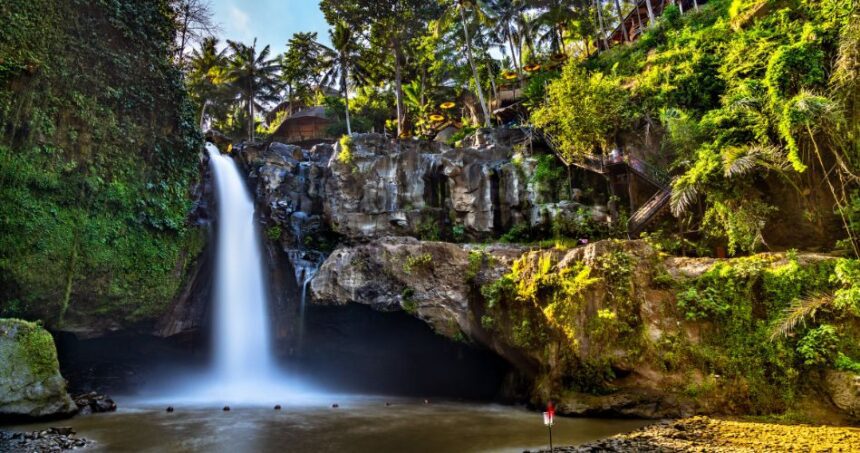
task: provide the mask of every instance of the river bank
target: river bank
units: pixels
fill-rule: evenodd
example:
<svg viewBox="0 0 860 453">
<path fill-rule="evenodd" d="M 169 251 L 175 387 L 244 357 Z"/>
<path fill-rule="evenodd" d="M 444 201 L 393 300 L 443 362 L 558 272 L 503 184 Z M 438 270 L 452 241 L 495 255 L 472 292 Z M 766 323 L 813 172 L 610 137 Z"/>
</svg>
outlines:
<svg viewBox="0 0 860 453">
<path fill-rule="evenodd" d="M 608 438 L 575 446 L 557 447 L 554 452 L 570 453 L 601 452 L 702 452 L 767 452 L 800 451 L 855 452 L 860 450 L 860 428 L 829 426 L 789 425 L 727 420 L 699 416 L 685 419 L 664 421 L 629 433 L 616 435 Z"/>
</svg>

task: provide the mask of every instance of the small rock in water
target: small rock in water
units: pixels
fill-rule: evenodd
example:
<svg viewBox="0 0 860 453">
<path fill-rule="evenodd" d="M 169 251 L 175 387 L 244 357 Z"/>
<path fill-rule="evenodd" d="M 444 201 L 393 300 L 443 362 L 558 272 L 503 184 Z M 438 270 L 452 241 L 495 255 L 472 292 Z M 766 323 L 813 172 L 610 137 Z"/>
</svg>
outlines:
<svg viewBox="0 0 860 453">
<path fill-rule="evenodd" d="M 339 404 L 335 403 L 336 404 L 332 404 L 331 407 L 334 408 L 339 408 Z"/>
<path fill-rule="evenodd" d="M 281 410 L 282 408 L 282 406 L 278 404 L 274 406 L 274 410 Z"/>
<path fill-rule="evenodd" d="M 169 406 L 166 408 L 166 412 L 170 413 L 174 412 L 174 408 L 173 406 Z"/>
<path fill-rule="evenodd" d="M 53 427 L 49 429 L 50 433 L 51 433 L 63 436 L 75 435 L 75 431 L 70 427 Z"/>
<path fill-rule="evenodd" d="M 228 406 L 224 406 L 223 409 L 224 412 L 229 411 L 232 409 Z"/>
</svg>

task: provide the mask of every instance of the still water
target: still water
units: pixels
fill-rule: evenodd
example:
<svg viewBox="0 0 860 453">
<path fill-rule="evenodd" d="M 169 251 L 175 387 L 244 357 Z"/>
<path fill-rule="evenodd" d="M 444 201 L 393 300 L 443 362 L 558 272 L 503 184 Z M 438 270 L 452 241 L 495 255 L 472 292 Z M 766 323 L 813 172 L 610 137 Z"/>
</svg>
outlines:
<svg viewBox="0 0 860 453">
<path fill-rule="evenodd" d="M 138 404 L 126 405 L 120 400 L 119 412 L 77 417 L 70 420 L 3 428 L 10 431 L 30 431 L 52 426 L 72 426 L 83 437 L 96 442 L 82 451 L 203 452 L 431 452 L 515 452 L 547 446 L 547 433 L 540 414 L 515 407 L 447 402 L 432 402 L 428 405 L 417 399 L 382 399 L 375 397 L 349 397 L 330 400 L 339 404 L 339 408 L 331 408 L 330 403 L 286 405 L 279 412 L 267 407 L 232 407 L 230 412 L 223 412 L 220 406 L 175 406 L 175 413 L 166 413 L 163 408 Z M 554 445 L 580 443 L 636 429 L 649 423 L 641 420 L 556 418 L 553 430 Z"/>
</svg>

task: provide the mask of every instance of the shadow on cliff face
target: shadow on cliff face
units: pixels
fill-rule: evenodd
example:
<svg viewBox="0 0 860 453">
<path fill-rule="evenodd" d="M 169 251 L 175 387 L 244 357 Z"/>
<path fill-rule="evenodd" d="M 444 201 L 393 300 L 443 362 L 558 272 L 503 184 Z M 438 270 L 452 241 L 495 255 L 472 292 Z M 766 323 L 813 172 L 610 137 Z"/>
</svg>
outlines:
<svg viewBox="0 0 860 453">
<path fill-rule="evenodd" d="M 345 306 L 309 306 L 306 313 L 306 323 L 301 346 L 281 361 L 288 371 L 315 387 L 334 392 L 484 400 L 498 399 L 510 366 L 490 351 L 452 341 L 434 333 L 425 323 L 402 312 L 382 313 L 360 305 L 349 304 Z M 118 334 L 92 339 L 78 339 L 72 334 L 60 333 L 56 335 L 62 371 L 73 393 L 96 390 L 108 394 L 133 395 L 143 388 L 159 382 L 168 382 L 190 372 L 206 370 L 210 351 L 208 335 L 198 335 L 193 341 L 185 335 L 166 339 L 142 335 Z"/>
<path fill-rule="evenodd" d="M 323 387 L 337 391 L 399 395 L 444 397 L 487 400 L 497 398 L 504 379 L 510 370 L 509 365 L 490 351 L 450 340 L 434 333 L 427 324 L 403 312 L 381 313 L 356 303 L 343 306 L 310 306 L 306 314 L 306 331 L 295 365 L 306 378 Z"/>
</svg>

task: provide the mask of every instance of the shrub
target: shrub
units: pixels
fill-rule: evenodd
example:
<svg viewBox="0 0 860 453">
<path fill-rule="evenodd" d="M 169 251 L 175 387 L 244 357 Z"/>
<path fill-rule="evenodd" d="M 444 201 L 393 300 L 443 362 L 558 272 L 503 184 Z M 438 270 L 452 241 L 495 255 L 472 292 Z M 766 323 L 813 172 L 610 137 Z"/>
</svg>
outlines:
<svg viewBox="0 0 860 453">
<path fill-rule="evenodd" d="M 805 366 L 820 366 L 831 365 L 836 357 L 838 340 L 835 327 L 831 325 L 825 324 L 816 328 L 809 330 L 803 338 L 798 342 L 797 351 Z"/>
</svg>

